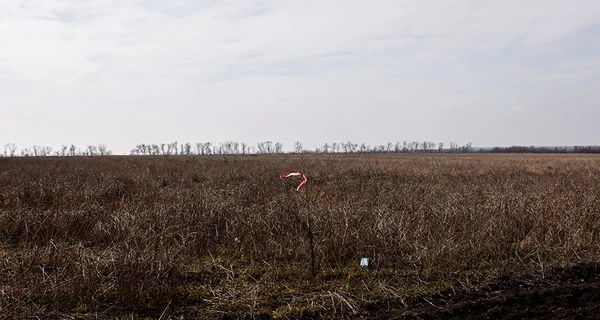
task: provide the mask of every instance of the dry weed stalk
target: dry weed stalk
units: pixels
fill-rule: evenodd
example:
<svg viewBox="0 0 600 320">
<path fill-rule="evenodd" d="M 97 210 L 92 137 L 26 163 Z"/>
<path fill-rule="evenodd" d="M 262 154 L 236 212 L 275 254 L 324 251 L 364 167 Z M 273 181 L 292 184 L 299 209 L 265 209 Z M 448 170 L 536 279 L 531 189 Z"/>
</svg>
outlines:
<svg viewBox="0 0 600 320">
<path fill-rule="evenodd" d="M 0 158 L 0 309 L 9 316 L 18 317 L 52 313 L 101 314 L 107 310 L 117 312 L 149 312 L 158 316 L 186 309 L 186 305 L 205 307 L 216 312 L 227 306 L 239 306 L 239 313 L 280 312 L 291 309 L 317 312 L 320 307 L 296 299 L 320 284 L 332 293 L 335 308 L 357 309 L 357 300 L 339 290 L 358 295 L 365 287 L 382 289 L 366 291 L 375 296 L 398 296 L 416 289 L 396 287 L 400 280 L 379 286 L 375 283 L 391 277 L 395 279 L 418 279 L 415 286 L 429 286 L 454 277 L 467 285 L 464 275 L 474 271 L 510 269 L 514 264 L 542 275 L 553 266 L 600 259 L 600 157 L 573 155 L 409 155 L 272 156 L 223 158 L 217 157 L 8 158 Z M 310 208 L 300 207 L 302 200 L 289 197 L 271 177 L 289 167 L 302 167 L 311 174 Z M 374 273 L 365 277 L 354 271 L 361 254 L 368 254 L 376 261 Z M 301 267 L 309 258 L 314 279 L 306 285 Z M 229 262 L 226 272 L 210 263 L 212 256 Z M 300 218 L 304 209 L 308 219 Z"/>
</svg>

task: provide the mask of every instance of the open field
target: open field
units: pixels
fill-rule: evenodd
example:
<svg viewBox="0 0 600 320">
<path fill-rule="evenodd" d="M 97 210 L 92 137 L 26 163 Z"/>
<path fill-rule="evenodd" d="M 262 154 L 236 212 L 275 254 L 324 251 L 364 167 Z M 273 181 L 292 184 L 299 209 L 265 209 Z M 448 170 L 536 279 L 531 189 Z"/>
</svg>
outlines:
<svg viewBox="0 0 600 320">
<path fill-rule="evenodd" d="M 123 157 L 0 158 L 0 317 L 95 318 L 265 318 L 277 317 L 334 318 L 429 318 L 523 316 L 546 318 L 600 316 L 599 272 L 600 252 L 600 156 L 586 155 L 386 154 L 380 155 L 302 155 L 206 157 L 183 156 Z M 308 174 L 307 187 L 296 193 L 297 179 L 279 180 L 280 174 L 297 171 Z M 371 257 L 371 269 L 359 269 L 360 257 Z"/>
</svg>

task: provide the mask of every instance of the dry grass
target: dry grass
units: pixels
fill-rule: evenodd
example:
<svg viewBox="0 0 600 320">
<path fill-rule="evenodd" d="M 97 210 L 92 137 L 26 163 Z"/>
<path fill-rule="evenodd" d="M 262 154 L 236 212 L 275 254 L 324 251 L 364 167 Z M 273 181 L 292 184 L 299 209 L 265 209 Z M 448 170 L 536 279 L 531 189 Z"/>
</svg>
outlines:
<svg viewBox="0 0 600 320">
<path fill-rule="evenodd" d="M 549 268 L 600 259 L 600 157 L 579 155 L 319 155 L 284 155 L 280 156 L 196 157 L 17 158 L 0 158 L 0 316 L 10 318 L 43 315 L 54 317 L 189 317 L 249 316 L 255 317 L 359 314 L 379 300 L 403 304 L 413 295 L 457 289 L 470 290 L 499 275 L 518 272 L 543 275 Z M 310 180 L 304 192 L 294 192 L 298 181 L 279 180 L 280 173 L 302 170 Z M 311 277 L 309 241 L 304 226 L 309 215 L 314 235 L 317 275 Z M 371 257 L 373 265 L 369 271 L 356 268 L 361 257 Z"/>
</svg>

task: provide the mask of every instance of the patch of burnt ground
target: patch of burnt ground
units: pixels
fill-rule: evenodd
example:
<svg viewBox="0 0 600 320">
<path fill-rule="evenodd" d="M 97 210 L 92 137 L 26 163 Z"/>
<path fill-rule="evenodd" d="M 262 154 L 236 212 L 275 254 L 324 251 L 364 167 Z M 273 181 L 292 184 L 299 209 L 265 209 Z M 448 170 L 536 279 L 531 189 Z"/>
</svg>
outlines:
<svg viewBox="0 0 600 320">
<path fill-rule="evenodd" d="M 476 291 L 461 291 L 445 292 L 435 295 L 414 297 L 407 299 L 402 303 L 383 301 L 367 306 L 368 313 L 363 318 L 376 319 L 530 319 L 600 319 L 600 263 L 587 263 L 568 268 L 558 268 L 543 276 L 510 276 L 502 277 L 487 285 L 484 289 Z"/>
</svg>

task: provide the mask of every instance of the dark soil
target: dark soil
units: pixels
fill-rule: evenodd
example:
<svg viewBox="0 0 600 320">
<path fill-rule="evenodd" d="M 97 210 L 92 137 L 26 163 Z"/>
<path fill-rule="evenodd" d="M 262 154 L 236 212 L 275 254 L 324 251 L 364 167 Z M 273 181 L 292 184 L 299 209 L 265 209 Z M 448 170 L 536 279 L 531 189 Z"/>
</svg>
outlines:
<svg viewBox="0 0 600 320">
<path fill-rule="evenodd" d="M 600 263 L 578 265 L 568 269 L 557 269 L 548 274 L 531 277 L 521 277 L 515 276 L 502 278 L 488 285 L 485 289 L 478 291 L 448 292 L 433 296 L 423 297 L 416 297 L 404 301 L 401 305 L 397 302 L 381 302 L 370 306 L 368 314 L 363 314 L 364 318 L 385 319 L 533 319 L 600 319 Z"/>
</svg>

